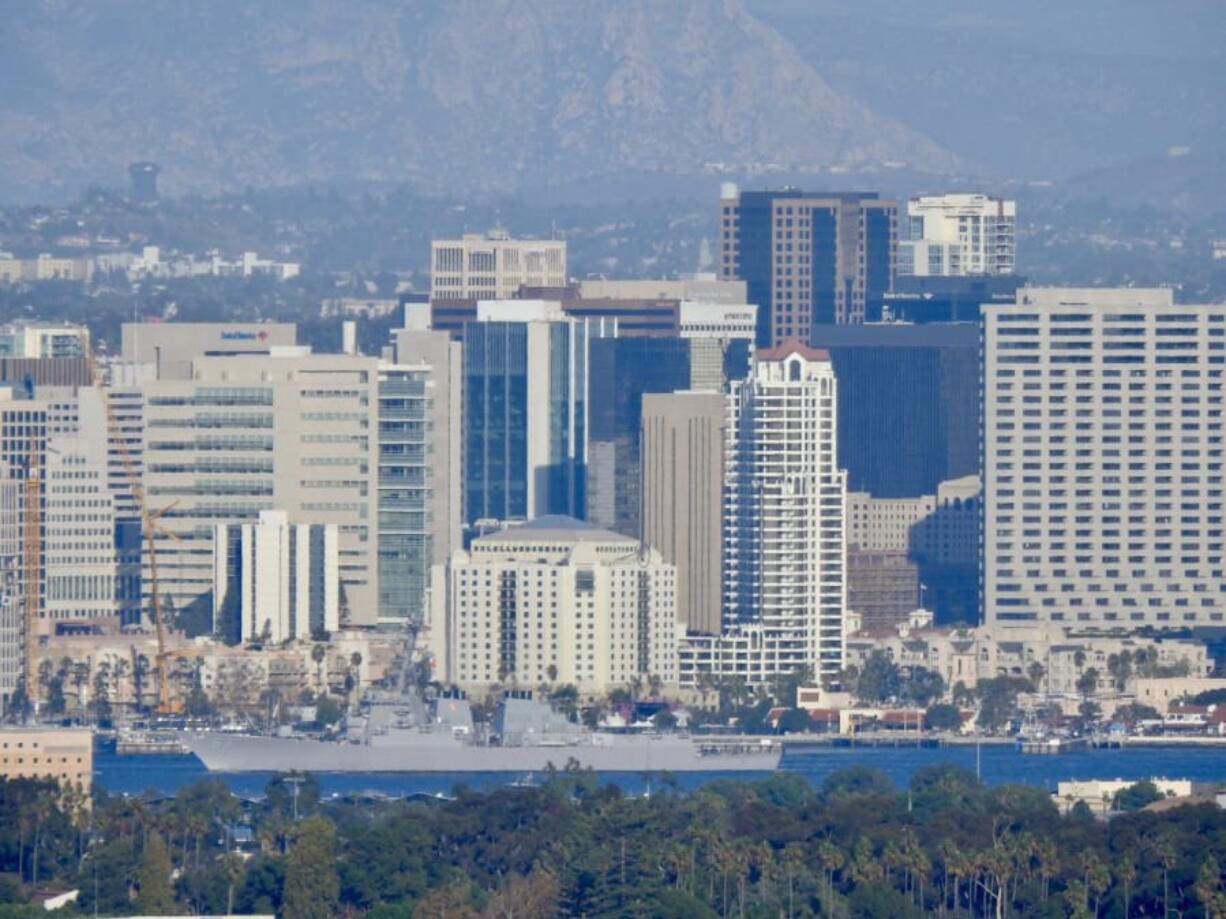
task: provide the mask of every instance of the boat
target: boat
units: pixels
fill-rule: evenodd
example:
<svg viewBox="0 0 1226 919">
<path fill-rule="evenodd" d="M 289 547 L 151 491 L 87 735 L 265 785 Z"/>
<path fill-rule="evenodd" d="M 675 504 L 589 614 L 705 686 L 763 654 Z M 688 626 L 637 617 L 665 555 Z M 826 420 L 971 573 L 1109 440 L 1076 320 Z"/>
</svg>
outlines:
<svg viewBox="0 0 1226 919">
<path fill-rule="evenodd" d="M 592 730 L 568 720 L 528 692 L 509 692 L 501 701 L 488 728 L 475 726 L 467 699 L 455 694 L 441 696 L 427 703 L 416 693 L 391 693 L 375 689 L 363 700 L 360 714 L 348 720 L 345 730 L 335 738 L 258 735 L 184 730 L 178 740 L 212 772 L 232 773 L 295 771 L 346 773 L 393 772 L 416 773 L 459 773 L 504 772 L 519 774 L 578 768 L 604 772 L 764 772 L 777 770 L 784 749 L 778 739 L 741 736 L 695 736 L 683 733 Z"/>
<path fill-rule="evenodd" d="M 1019 734 L 1016 740 L 1019 751 L 1026 754 L 1050 755 L 1085 750 L 1090 746 L 1089 738 L 1066 735 L 1039 733 L 1032 734 Z"/>
</svg>

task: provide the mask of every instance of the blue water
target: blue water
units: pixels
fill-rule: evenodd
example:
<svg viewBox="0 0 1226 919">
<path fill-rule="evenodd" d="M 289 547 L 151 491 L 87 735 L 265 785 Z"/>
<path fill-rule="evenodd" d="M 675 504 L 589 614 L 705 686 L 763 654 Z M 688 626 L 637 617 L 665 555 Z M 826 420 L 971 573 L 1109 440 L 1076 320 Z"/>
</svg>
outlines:
<svg viewBox="0 0 1226 919">
<path fill-rule="evenodd" d="M 1226 748 L 1153 748 L 1122 750 L 1092 750 L 1049 756 L 1022 755 L 1011 747 L 981 747 L 977 764 L 982 778 L 988 784 L 1013 783 L 1036 785 L 1054 791 L 1057 781 L 1075 779 L 1140 779 L 1157 777 L 1191 779 L 1195 781 L 1226 781 Z M 818 787 L 830 773 L 851 766 L 868 766 L 882 770 L 898 787 L 905 787 L 916 770 L 938 763 L 953 763 L 974 772 L 976 768 L 976 748 L 861 747 L 857 748 L 827 748 L 785 755 L 781 769 L 801 774 Z M 210 775 L 194 756 L 123 756 L 100 752 L 95 759 L 96 783 L 111 792 L 133 794 L 149 791 L 167 794 Z M 390 795 L 450 793 L 458 784 L 477 789 L 503 785 L 522 777 L 513 773 L 428 774 L 420 773 L 324 773 L 319 776 L 324 795 L 375 791 Z M 244 795 L 260 795 L 273 773 L 244 773 L 222 775 L 234 792 Z M 722 772 L 714 773 L 682 773 L 675 776 L 680 787 L 688 790 L 719 778 L 760 777 L 747 773 Z M 636 773 L 610 773 L 601 777 L 629 792 L 642 791 L 646 784 L 645 776 Z"/>
</svg>

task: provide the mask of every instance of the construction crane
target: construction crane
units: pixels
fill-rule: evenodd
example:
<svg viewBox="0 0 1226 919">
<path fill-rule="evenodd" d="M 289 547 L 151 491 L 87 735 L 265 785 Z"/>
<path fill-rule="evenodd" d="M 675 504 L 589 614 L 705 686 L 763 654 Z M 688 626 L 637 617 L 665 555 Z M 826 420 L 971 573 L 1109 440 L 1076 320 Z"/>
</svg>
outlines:
<svg viewBox="0 0 1226 919">
<path fill-rule="evenodd" d="M 156 538 L 160 534 L 180 542 L 179 535 L 159 525 L 159 520 L 175 506 L 175 502 L 157 511 L 151 511 L 148 507 L 140 473 L 137 469 L 91 353 L 89 361 L 91 378 L 102 404 L 105 414 L 108 439 L 115 445 L 139 516 L 149 562 L 150 592 L 149 614 L 155 628 L 157 647 L 155 668 L 157 675 L 157 714 L 176 714 L 178 707 L 171 701 L 168 663 L 173 654 L 167 648 L 163 610 L 161 605 Z"/>
</svg>

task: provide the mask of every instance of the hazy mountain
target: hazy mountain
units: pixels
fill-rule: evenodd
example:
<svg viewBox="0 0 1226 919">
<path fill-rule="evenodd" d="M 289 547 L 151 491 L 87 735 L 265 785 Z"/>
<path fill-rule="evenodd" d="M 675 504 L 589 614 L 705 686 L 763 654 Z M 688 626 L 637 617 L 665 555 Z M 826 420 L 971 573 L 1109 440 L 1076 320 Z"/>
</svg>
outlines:
<svg viewBox="0 0 1226 919">
<path fill-rule="evenodd" d="M 932 185 L 1135 174 L 1124 163 L 1158 162 L 1176 199 L 1189 197 L 1188 158 L 1162 161 L 1168 146 L 1185 146 L 1217 163 L 1226 147 L 1226 120 L 1220 118 L 1226 15 L 1222 0 L 1181 0 L 1177 7 L 1138 0 L 955 0 L 918 4 L 910 0 L 265 0 L 256 3 L 149 0 L 10 0 L 0 37 L 0 201 L 70 197 L 88 182 L 120 187 L 129 161 L 152 158 L 163 166 L 163 188 L 172 193 L 293 184 L 407 183 L 420 190 L 514 191 L 527 188 L 648 187 L 710 174 L 718 163 L 761 184 L 822 171 L 812 182 L 846 183 L 882 167 L 932 177 Z"/>
<path fill-rule="evenodd" d="M 43 0 L 8 9 L 0 40 L 0 79 L 13 90 L 0 103 L 0 195 L 30 198 L 55 188 L 71 191 L 90 180 L 122 181 L 127 162 L 148 158 L 163 164 L 165 188 L 180 191 L 308 181 L 407 181 L 419 187 L 502 189 L 532 183 L 586 179 L 629 170 L 696 175 L 709 161 L 806 169 L 902 161 L 922 170 L 946 172 L 958 158 L 919 129 L 908 128 L 830 86 L 784 36 L 732 2 L 717 0 L 454 0 L 262 0 L 258 3 L 200 3 L 195 0 Z"/>
</svg>

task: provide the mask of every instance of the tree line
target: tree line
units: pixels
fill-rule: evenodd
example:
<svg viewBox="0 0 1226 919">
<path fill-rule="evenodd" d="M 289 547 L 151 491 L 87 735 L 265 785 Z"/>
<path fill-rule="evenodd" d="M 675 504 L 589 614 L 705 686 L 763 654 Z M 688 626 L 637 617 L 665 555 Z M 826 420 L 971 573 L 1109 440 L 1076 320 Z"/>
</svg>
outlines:
<svg viewBox="0 0 1226 919">
<path fill-rule="evenodd" d="M 1043 789 L 984 785 L 962 769 L 943 764 L 918 771 L 907 788 L 896 788 L 878 771 L 857 767 L 833 774 L 818 788 L 787 772 L 759 781 L 717 780 L 686 794 L 665 776 L 651 797 L 630 796 L 579 769 L 552 773 L 540 787 L 507 787 L 481 792 L 458 787 L 451 799 L 322 801 L 313 776 L 278 776 L 258 802 L 241 802 L 218 779 L 200 782 L 162 799 L 98 796 L 91 811 L 65 800 L 51 784 L 27 781 L 0 782 L 0 904 L 0 917 L 38 914 L 22 902 L 34 887 L 78 887 L 76 910 L 85 915 L 272 913 L 290 919 L 341 916 L 536 919 L 561 916 L 775 919 L 931 916 L 1002 919 L 1009 917 L 1226 917 L 1222 865 L 1226 857 L 1226 814 L 1213 803 L 1143 806 L 1154 799 L 1140 788 L 1126 797 L 1136 809 L 1103 822 L 1081 805 L 1063 815 Z"/>
</svg>

